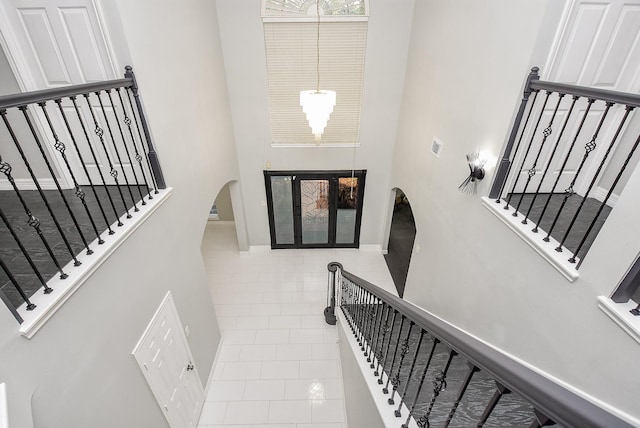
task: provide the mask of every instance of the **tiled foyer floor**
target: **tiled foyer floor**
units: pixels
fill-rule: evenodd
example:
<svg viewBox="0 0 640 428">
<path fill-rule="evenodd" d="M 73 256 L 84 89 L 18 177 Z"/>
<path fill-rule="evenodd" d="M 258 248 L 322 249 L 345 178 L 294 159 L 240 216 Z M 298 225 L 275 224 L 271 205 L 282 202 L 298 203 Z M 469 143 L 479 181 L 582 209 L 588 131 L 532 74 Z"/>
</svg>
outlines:
<svg viewBox="0 0 640 428">
<path fill-rule="evenodd" d="M 380 252 L 357 250 L 267 250 L 239 256 L 234 224 L 209 221 L 202 244 L 202 253 L 223 338 L 198 428 L 347 428 L 336 327 L 324 323 L 323 310 L 326 305 L 327 262 L 340 261 L 346 269 L 395 294 L 395 287 Z"/>
</svg>

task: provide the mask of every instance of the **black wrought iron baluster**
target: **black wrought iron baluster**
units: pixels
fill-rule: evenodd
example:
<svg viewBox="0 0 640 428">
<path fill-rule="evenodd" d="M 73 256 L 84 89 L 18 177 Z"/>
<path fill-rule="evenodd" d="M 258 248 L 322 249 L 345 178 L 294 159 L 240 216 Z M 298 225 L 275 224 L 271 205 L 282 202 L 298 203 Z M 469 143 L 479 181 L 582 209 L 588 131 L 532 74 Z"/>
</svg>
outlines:
<svg viewBox="0 0 640 428">
<path fill-rule="evenodd" d="M 571 144 L 564 159 L 553 186 L 548 195 L 546 201 L 536 224 L 540 224 L 545 214 L 554 193 L 563 174 L 565 168 L 570 158 L 576 143 L 580 135 L 589 113 L 592 106 L 595 101 L 594 99 L 588 99 L 587 106 L 575 134 Z M 543 239 L 547 242 L 549 241 L 548 236 Z M 568 197 L 565 193 L 565 197 L 568 198 Z"/>
<path fill-rule="evenodd" d="M 367 356 L 367 362 L 371 363 L 373 358 L 375 357 L 375 351 L 373 347 L 374 341 L 378 336 L 378 331 L 376 328 L 380 307 L 380 299 L 373 295 L 373 309 L 371 313 L 371 318 L 367 348 L 365 352 L 365 356 Z"/>
<path fill-rule="evenodd" d="M 126 202 L 118 181 L 118 173 L 114 166 L 105 143 L 104 134 L 104 130 L 100 127 L 92 105 L 90 99 L 90 94 L 84 94 L 85 98 L 95 126 L 94 133 L 98 136 L 109 165 L 110 172 L 110 176 L 114 179 L 115 185 L 121 198 L 126 214 L 126 218 L 131 218 Z M 123 226 L 122 222 L 118 219 L 118 226 Z M 117 212 L 114 205 L 114 211 L 118 218 Z M 100 99 L 100 105 L 102 106 L 102 103 Z"/>
<path fill-rule="evenodd" d="M 18 292 L 26 304 L 27 304 L 26 309 L 30 311 L 36 308 L 36 305 L 31 302 L 29 298 L 25 293 L 9 269 L 4 262 L 0 256 L 0 265 L 14 287 Z"/>
<path fill-rule="evenodd" d="M 536 409 L 534 409 L 534 420 L 529 427 L 530 428 L 539 428 L 547 426 L 556 425 L 554 421 L 545 415 L 540 412 Z"/>
<path fill-rule="evenodd" d="M 33 227 L 40 238 L 60 274 L 60 279 L 65 279 L 69 276 L 64 272 L 62 268 L 40 228 L 40 220 L 33 215 L 16 184 L 14 179 L 11 174 L 12 168 L 10 164 L 3 161 L 0 155 L 0 173 L 4 173 L 19 199 L 28 218 L 27 222 L 29 226 Z"/>
<path fill-rule="evenodd" d="M 1 110 L 0 114 L 11 137 L 42 199 L 73 261 L 76 267 L 82 264 L 77 258 L 75 252 L 72 248 L 57 218 L 52 209 L 28 160 L 6 116 L 6 110 Z M 26 105 L 19 108 L 22 111 L 33 136 L 36 141 L 43 156 L 60 194 L 68 210 L 73 218 L 73 214 L 64 196 L 54 173 L 40 143 L 36 132 L 28 116 Z"/>
<path fill-rule="evenodd" d="M 59 111 L 64 122 L 67 130 L 75 149 L 90 186 L 92 190 L 107 225 L 110 231 L 110 227 L 100 200 L 98 197 L 92 181 L 79 148 L 73 132 L 71 128 L 63 108 L 61 99 L 57 99 L 53 101 L 58 105 Z M 103 244 L 104 240 L 101 237 L 89 208 L 86 202 L 86 195 L 77 181 L 67 159 L 66 154 L 63 154 L 63 158 L 72 177 L 76 191 L 76 195 L 81 201 L 86 211 L 98 240 L 98 244 Z"/>
<path fill-rule="evenodd" d="M 150 163 L 150 168 L 153 172 L 154 178 L 158 188 L 164 189 L 166 187 L 156 152 L 150 135 L 149 128 L 146 122 L 146 119 L 144 115 L 136 78 L 131 66 L 125 66 L 125 76 L 132 79 L 133 83 L 130 89 L 133 93 L 140 119 L 141 125 L 145 134 L 148 150 L 148 159 Z"/>
<path fill-rule="evenodd" d="M 479 372 L 479 368 L 469 362 L 469 370 L 462 384 L 459 392 L 456 398 L 448 415 L 448 417 L 443 428 L 447 428 L 453 419 L 459 405 L 462 400 L 471 381 L 475 373 Z"/>
<path fill-rule="evenodd" d="M 133 175 L 136 187 L 138 191 L 143 202 L 143 196 L 139 189 L 140 185 L 129 150 L 120 122 L 115 104 L 114 105 L 113 100 L 111 94 L 111 90 L 104 91 L 107 93 L 109 101 L 112 107 L 115 119 L 125 151 L 126 156 L 131 166 L 131 171 Z M 132 199 L 134 207 L 134 211 L 138 212 L 139 210 L 136 205 L 136 202 L 132 192 L 131 187 L 128 182 L 126 176 L 124 165 L 121 161 L 119 154 L 118 157 L 125 180 L 129 189 L 129 193 Z M 113 145 L 114 143 L 114 149 L 116 146 L 116 142 L 112 134 Z M 105 113 L 105 121 L 107 119 Z M 116 154 L 118 152 L 116 148 Z"/>
<path fill-rule="evenodd" d="M 346 279 L 344 280 L 347 285 L 347 290 L 348 302 L 347 306 L 349 314 L 350 325 L 352 332 L 355 337 L 355 307 L 354 300 L 355 288 L 353 283 Z"/>
<path fill-rule="evenodd" d="M 401 383 L 400 375 L 404 360 L 406 356 L 410 349 L 409 342 L 410 337 L 415 323 L 411 320 L 408 332 L 406 337 L 402 343 L 401 347 L 400 358 L 397 371 L 391 382 L 393 389 L 391 397 L 388 400 L 388 404 L 393 405 L 395 395 Z M 392 373 L 390 370 L 390 377 Z M 400 340 L 400 336 L 398 339 Z"/>
<path fill-rule="evenodd" d="M 381 336 L 380 331 L 381 333 L 383 319 L 386 308 L 386 303 L 380 299 L 377 307 L 377 311 L 376 320 L 374 325 L 375 339 L 372 340 L 372 346 L 370 352 L 370 359 L 366 360 L 370 363 L 370 368 L 374 370 L 376 360 L 379 358 L 378 347 Z"/>
<path fill-rule="evenodd" d="M 391 323 L 388 327 L 389 332 L 388 333 L 387 346 L 385 354 L 384 352 L 384 357 L 381 366 L 379 362 L 378 369 L 374 374 L 374 375 L 378 376 L 378 372 L 380 377 L 377 382 L 381 385 L 384 383 L 383 378 L 386 364 L 389 352 L 391 345 L 391 340 L 393 335 L 393 331 L 395 324 L 395 319 L 398 312 L 394 308 Z"/>
<path fill-rule="evenodd" d="M 368 362 L 370 362 L 371 345 L 373 340 L 374 330 L 374 325 L 377 315 L 378 306 L 377 305 L 377 298 L 373 295 L 371 295 L 371 299 L 369 305 L 368 323 L 367 324 L 366 339 L 367 343 L 365 347 L 364 354 L 367 358 Z"/>
<path fill-rule="evenodd" d="M 387 336 L 390 332 L 391 328 L 389 324 L 389 317 L 392 310 L 391 306 L 386 305 L 386 315 L 384 315 L 384 322 L 381 327 L 382 333 L 382 337 L 380 343 L 380 348 L 379 353 L 377 357 L 377 364 L 376 368 L 374 372 L 374 376 L 379 376 L 379 372 L 382 362 L 384 355 L 384 349 L 385 341 Z"/>
<path fill-rule="evenodd" d="M 140 169 L 147 193 L 152 200 L 152 196 L 150 194 L 150 189 L 145 172 L 142 161 L 142 157 L 139 152 L 131 125 L 132 125 L 131 118 L 127 115 L 127 110 L 123 101 L 121 93 L 121 88 L 116 88 L 116 90 L 122 109 L 124 117 L 123 121 L 127 127 L 130 135 L 135 156 L 134 157 L 138 164 Z M 140 185 L 138 188 L 141 198 L 141 205 L 146 205 L 146 201 L 144 201 L 143 195 L 140 189 Z M 133 170 L 133 163 L 132 168 Z"/>
<path fill-rule="evenodd" d="M 362 351 L 364 350 L 364 346 L 366 338 L 365 335 L 366 325 L 366 321 L 368 317 L 368 309 L 367 305 L 368 293 L 366 290 L 361 288 L 359 301 L 360 311 L 359 334 L 359 343 Z"/>
<path fill-rule="evenodd" d="M 42 276 L 39 270 L 35 264 L 29 253 L 22 243 L 11 224 L 0 207 L 0 217 L 3 221 L 12 236 L 31 267 L 42 286 L 43 286 L 45 294 L 49 294 L 54 290 L 48 286 L 45 279 Z M 1 157 L 0 162 L 1 164 Z"/>
<path fill-rule="evenodd" d="M 75 216 L 64 194 L 54 171 L 45 152 L 39 137 L 29 116 L 27 106 L 22 106 L 18 108 L 23 114 L 23 116 L 31 132 L 33 138 L 42 156 L 62 200 L 71 218 L 85 245 L 85 248 L 89 248 Z M 51 207 L 41 188 L 37 178 L 33 172 L 29 163 L 23 152 L 18 140 L 13 132 L 10 125 L 5 117 L 3 117 L 14 142 L 41 196 L 62 238 L 64 243 L 68 250 L 74 262 L 74 266 L 78 266 L 82 263 L 77 259 L 76 254 L 71 245 L 66 235 L 53 212 Z"/>
<path fill-rule="evenodd" d="M 640 142 L 640 134 L 635 142 L 626 159 L 624 163 L 619 171 L 606 196 L 602 202 L 589 227 L 582 239 L 574 254 L 574 258 L 581 249 L 594 226 L 599 216 L 614 190 L 620 179 L 629 162 L 638 146 Z M 630 312 L 636 315 L 640 314 L 640 304 L 638 307 Z M 582 262 L 582 258 L 576 267 L 577 269 Z"/>
<path fill-rule="evenodd" d="M 84 207 L 97 238 L 100 239 L 100 234 L 96 226 L 91 213 L 85 201 L 85 194 L 80 186 L 72 169 L 66 154 L 66 146 L 59 138 L 48 113 L 45 102 L 37 103 L 41 108 L 46 119 L 54 141 L 54 148 L 59 152 L 72 179 L 75 190 L 75 194 L 80 200 Z M 87 255 L 93 254 L 93 250 L 91 250 L 82 230 L 67 203 L 67 207 L 71 213 L 71 217 L 77 229 L 81 239 L 87 251 Z M 66 198 L 63 198 L 65 202 L 66 204 Z"/>
<path fill-rule="evenodd" d="M 158 190 L 156 180 L 153 169 L 151 165 L 142 134 L 134 108 L 131 99 L 130 88 L 125 88 L 126 90 L 128 101 L 131 108 L 132 114 L 137 131 L 140 141 L 140 145 L 146 161 L 151 179 L 153 193 L 158 194 Z M 149 195 L 149 199 L 154 199 L 150 191 Z"/>
<path fill-rule="evenodd" d="M 366 304 L 367 294 L 366 290 L 360 288 L 359 303 L 360 312 L 359 329 L 359 339 L 358 341 L 360 345 L 362 350 L 364 349 L 365 333 L 364 334 L 367 315 L 367 308 Z"/>
<path fill-rule="evenodd" d="M 22 106 L 18 108 L 23 114 L 23 116 L 31 132 L 33 138 L 41 154 L 61 198 L 89 254 L 90 250 L 82 232 L 79 224 L 70 206 L 66 197 L 63 192 L 56 175 L 45 152 L 42 144 L 29 115 L 27 106 Z M 50 206 L 48 201 L 43 193 L 38 181 L 23 153 L 17 138 L 13 141 L 20 152 L 34 182 L 62 238 L 64 243 L 68 250 L 74 262 L 74 266 L 78 266 L 82 263 L 77 259 L 76 254 L 71 245 L 65 233 L 62 229 Z M 10 129 L 10 124 L 6 126 Z M 9 131 L 13 134 L 13 129 Z"/>
<path fill-rule="evenodd" d="M 550 228 L 547 232 L 547 236 L 542 240 L 549 243 L 551 234 L 555 227 L 565 205 L 569 197 L 574 194 L 573 186 L 574 186 L 591 152 L 595 149 L 597 145 L 596 141 L 603 124 L 612 105 L 612 103 L 607 103 L 606 108 L 602 115 L 596 130 L 593 135 L 592 139 L 585 145 L 585 153 L 577 170 L 569 186 L 565 191 L 565 195 L 562 203 Z M 560 244 L 556 249 L 556 251 L 561 252 L 563 247 Z"/>
<path fill-rule="evenodd" d="M 579 98 L 578 96 L 573 96 L 572 102 L 568 111 L 565 117 L 563 125 L 557 138 L 554 147 L 548 160 L 547 166 L 539 182 L 534 195 L 531 203 L 525 217 L 525 221 L 528 218 L 534 205 L 536 201 L 543 183 L 548 173 L 552 166 L 553 160 L 556 154 L 565 131 L 574 109 L 575 105 Z M 540 223 L 535 223 L 534 228 L 531 230 L 535 233 L 539 232 L 538 231 L 538 224 Z"/>
<path fill-rule="evenodd" d="M 536 174 L 536 167 L 547 140 L 553 131 L 552 127 L 560 105 L 565 94 L 558 94 L 558 100 L 554 109 L 553 113 L 547 126 L 543 131 L 543 138 L 535 158 L 531 167 L 528 171 L 528 177 L 520 199 L 516 208 L 518 212 L 524 199 L 524 196 L 532 179 Z M 533 205 L 533 200 L 522 222 L 522 224 L 527 224 L 528 215 Z"/>
<path fill-rule="evenodd" d="M 130 195 L 133 204 L 134 212 L 138 212 L 139 210 L 132 192 L 131 187 L 125 169 L 124 164 L 122 161 L 112 129 L 104 106 L 100 92 L 94 92 L 99 102 L 100 106 L 105 122 L 112 144 L 115 153 L 128 191 Z M 125 200 L 123 196 L 122 198 L 122 200 L 126 210 L 128 207 Z M 119 127 L 120 126 L 118 121 L 116 115 L 116 121 Z M 108 95 L 110 100 L 109 90 L 106 91 Z M 127 210 L 128 218 L 130 218 L 129 214 Z M 115 108 L 113 108 L 114 112 L 115 114 Z M 112 170 L 115 171 L 115 168 Z M 122 197 L 122 191 L 121 194 Z"/>
<path fill-rule="evenodd" d="M 385 394 L 387 394 L 389 390 L 388 389 L 391 379 L 396 359 L 398 354 L 398 350 L 400 349 L 401 339 L 403 329 L 406 318 L 404 315 L 401 315 L 401 321 L 400 326 L 397 337 L 395 343 L 395 347 L 391 364 L 388 371 L 386 384 L 382 391 Z"/>
<path fill-rule="evenodd" d="M 100 163 L 95 152 L 81 113 L 76 101 L 76 96 L 72 96 L 68 98 L 72 101 L 79 122 L 83 131 L 89 149 L 96 166 L 96 170 L 97 170 L 103 185 L 108 199 L 113 210 L 118 226 L 123 226 L 123 223 L 121 222 L 112 197 L 109 191 L 103 174 L 101 170 L 98 166 Z M 102 214 L 108 229 L 108 234 L 112 235 L 115 233 L 112 228 L 100 201 L 100 198 L 92 184 L 92 189 L 95 197 L 98 202 Z M 91 178 L 84 162 L 82 164 L 89 181 L 91 184 Z M 79 154 L 80 152 L 79 148 L 76 146 L 77 153 Z M 84 95 L 87 97 L 87 103 L 89 103 L 88 95 Z"/>
<path fill-rule="evenodd" d="M 363 351 L 365 357 L 368 356 L 367 348 L 370 342 L 371 324 L 373 317 L 373 296 L 370 292 L 366 292 L 365 297 L 365 308 L 366 306 L 363 333 L 363 344 L 360 351 Z"/>
<path fill-rule="evenodd" d="M 633 107 L 626 106 L 625 112 L 613 137 L 604 155 L 601 160 L 599 165 L 579 206 L 572 219 L 558 248 L 561 248 L 569 234 L 596 182 L 621 132 L 633 108 Z M 588 230 L 583 237 L 579 246 L 568 261 L 571 263 L 575 263 L 578 252 L 583 246 L 588 234 L 591 230 L 604 205 L 613 191 L 613 187 L 611 187 L 608 195 L 603 204 L 602 204 Z"/>
<path fill-rule="evenodd" d="M 346 318 L 350 328 L 354 329 L 352 328 L 351 305 L 351 295 L 352 291 L 349 282 L 343 278 L 341 287 L 343 291 L 342 296 L 344 300 L 344 304 L 341 307 Z"/>
<path fill-rule="evenodd" d="M 356 319 L 355 323 L 356 329 L 356 339 L 359 345 L 362 346 L 361 332 L 362 324 L 363 312 L 362 297 L 363 289 L 359 285 L 356 289 L 355 297 Z"/>
<path fill-rule="evenodd" d="M 522 160 L 520 167 L 514 181 L 511 191 L 508 196 L 506 205 L 505 205 L 504 209 L 508 209 L 508 207 L 511 203 L 511 200 L 515 192 L 515 189 L 518 183 L 520 178 L 520 174 L 524 169 L 524 165 L 526 161 L 530 151 L 533 145 L 533 141 L 536 135 L 539 125 L 544 114 L 545 108 L 550 96 L 551 92 L 547 91 L 546 95 L 535 125 L 533 130 L 531 134 L 531 138 L 524 154 Z M 517 208 L 512 215 L 515 217 L 517 216 Z"/>
<path fill-rule="evenodd" d="M 417 344 L 416 349 L 412 363 L 411 367 L 407 376 L 407 380 L 405 383 L 403 392 L 400 395 L 401 400 L 398 407 L 394 413 L 396 417 L 401 417 L 401 408 L 405 401 L 408 388 L 411 379 L 416 365 L 423 339 L 426 332 L 424 329 L 421 329 L 420 336 Z"/>
<path fill-rule="evenodd" d="M 414 398 L 412 403 L 409 409 L 409 413 L 404 424 L 400 427 L 404 428 L 408 428 L 410 420 L 414 415 L 415 408 L 422 390 L 423 385 L 433 357 L 438 344 L 440 343 L 439 339 L 433 337 L 433 343 L 424 369 Z"/>
<path fill-rule="evenodd" d="M 486 422 L 495 408 L 502 396 L 510 393 L 511 391 L 507 388 L 496 381 L 496 390 L 490 400 L 488 404 L 475 427 L 479 428 L 482 427 Z"/>
<path fill-rule="evenodd" d="M 347 302 L 348 294 L 348 290 L 347 286 L 345 282 L 341 281 L 339 284 L 340 290 L 340 306 L 344 308 L 348 305 L 348 300 Z"/>
<path fill-rule="evenodd" d="M 429 427 L 430 425 L 429 418 L 430 416 L 436 401 L 441 392 L 446 389 L 447 384 L 446 379 L 451 363 L 453 359 L 457 354 L 454 350 L 451 350 L 448 358 L 444 368 L 439 375 L 434 378 L 433 385 L 434 387 L 432 397 L 428 408 L 424 415 L 416 421 L 419 427 Z"/>
<path fill-rule="evenodd" d="M 496 198 L 495 203 L 500 203 L 500 199 L 513 164 L 511 160 L 511 154 L 518 130 L 521 129 L 521 133 L 514 152 L 514 160 L 517 153 L 534 106 L 539 91 L 531 89 L 531 82 L 539 79 L 538 71 L 539 67 L 533 67 L 527 77 L 523 92 L 523 98 L 521 99 L 511 132 L 501 159 L 496 169 L 495 179 L 488 198 Z M 527 117 L 523 126 L 521 126 L 521 120 L 527 105 L 529 105 L 529 110 Z M 529 98 L 532 92 L 535 92 L 533 101 L 529 104 Z"/>
</svg>

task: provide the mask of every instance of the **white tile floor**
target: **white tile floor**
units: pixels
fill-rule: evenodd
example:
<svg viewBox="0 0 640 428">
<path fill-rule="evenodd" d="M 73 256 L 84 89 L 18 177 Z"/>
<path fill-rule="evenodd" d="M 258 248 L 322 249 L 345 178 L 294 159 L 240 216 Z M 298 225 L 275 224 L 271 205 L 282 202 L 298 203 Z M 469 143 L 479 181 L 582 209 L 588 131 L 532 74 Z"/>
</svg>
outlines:
<svg viewBox="0 0 640 428">
<path fill-rule="evenodd" d="M 202 244 L 202 251 L 222 336 L 222 343 L 216 361 L 198 428 L 347 428 L 336 326 L 328 326 L 324 321 L 323 310 L 326 305 L 327 263 L 338 260 L 349 271 L 395 293 L 393 283 L 383 258 L 378 252 L 355 250 L 276 250 L 239 255 L 234 224 L 209 221 Z"/>
</svg>

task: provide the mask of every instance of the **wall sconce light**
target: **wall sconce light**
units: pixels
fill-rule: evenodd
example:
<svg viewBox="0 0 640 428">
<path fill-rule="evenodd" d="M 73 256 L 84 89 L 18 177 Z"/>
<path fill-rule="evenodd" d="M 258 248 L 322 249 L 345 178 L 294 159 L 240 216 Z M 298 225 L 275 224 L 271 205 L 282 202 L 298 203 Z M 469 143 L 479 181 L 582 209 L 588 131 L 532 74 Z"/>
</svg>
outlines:
<svg viewBox="0 0 640 428">
<path fill-rule="evenodd" d="M 477 191 L 477 183 L 483 179 L 485 175 L 484 166 L 487 160 L 481 157 L 479 153 L 466 154 L 466 156 L 470 172 L 469 176 L 464 180 L 458 188 L 458 190 L 464 193 L 476 195 Z"/>
</svg>

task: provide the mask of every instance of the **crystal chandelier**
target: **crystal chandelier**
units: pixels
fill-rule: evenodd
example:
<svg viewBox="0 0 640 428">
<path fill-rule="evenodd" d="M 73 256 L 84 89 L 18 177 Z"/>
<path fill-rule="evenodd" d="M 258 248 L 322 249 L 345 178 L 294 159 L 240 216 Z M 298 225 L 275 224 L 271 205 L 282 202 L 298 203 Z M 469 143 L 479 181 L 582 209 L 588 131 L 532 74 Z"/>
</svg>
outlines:
<svg viewBox="0 0 640 428">
<path fill-rule="evenodd" d="M 317 24 L 316 57 L 317 86 L 315 90 L 306 90 L 300 92 L 300 104 L 302 107 L 317 142 L 321 141 L 321 136 L 327 124 L 330 115 L 336 103 L 336 92 L 329 90 L 320 90 L 320 74 L 319 70 L 320 66 L 319 39 L 320 41 L 320 13 L 319 0 L 316 1 Z"/>
</svg>

